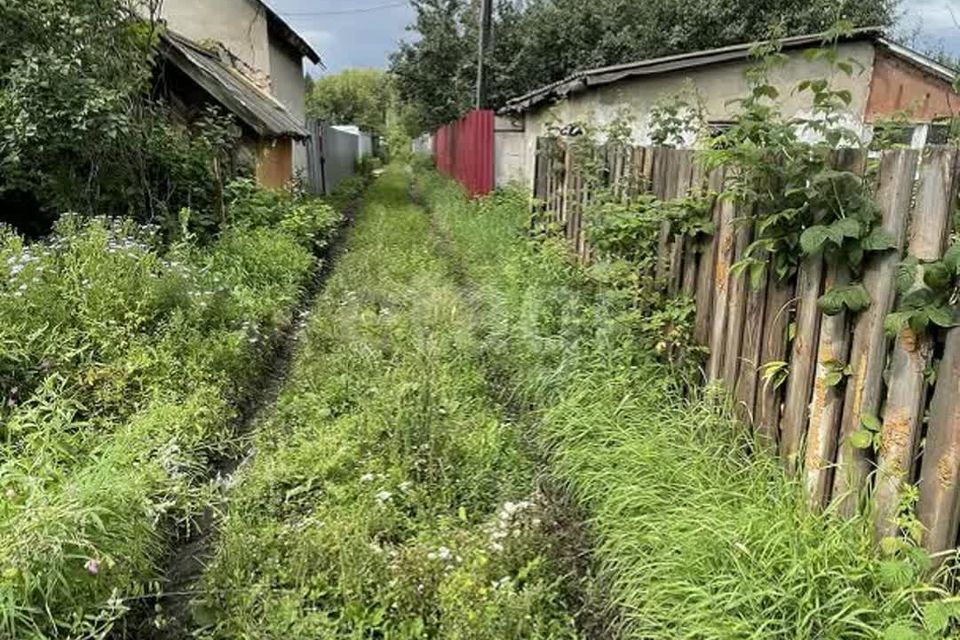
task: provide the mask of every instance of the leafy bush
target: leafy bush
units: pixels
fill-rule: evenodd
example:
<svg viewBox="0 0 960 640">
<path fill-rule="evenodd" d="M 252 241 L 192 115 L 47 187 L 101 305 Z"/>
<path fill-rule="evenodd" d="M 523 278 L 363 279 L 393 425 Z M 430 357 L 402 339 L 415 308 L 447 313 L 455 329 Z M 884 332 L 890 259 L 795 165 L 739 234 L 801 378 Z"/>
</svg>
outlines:
<svg viewBox="0 0 960 640">
<path fill-rule="evenodd" d="M 235 122 L 213 108 L 186 125 L 152 94 L 152 77 L 161 25 L 149 16 L 159 8 L 158 0 L 22 0 L 0 3 L 0 179 L 0 207 L 7 209 L 3 218 L 35 236 L 45 234 L 60 211 L 126 216 L 173 229 L 180 209 L 188 206 L 200 213 L 194 217 L 195 231 L 214 232 L 220 223 L 220 195 L 224 182 L 243 170 L 232 161 L 239 135 Z"/>
</svg>

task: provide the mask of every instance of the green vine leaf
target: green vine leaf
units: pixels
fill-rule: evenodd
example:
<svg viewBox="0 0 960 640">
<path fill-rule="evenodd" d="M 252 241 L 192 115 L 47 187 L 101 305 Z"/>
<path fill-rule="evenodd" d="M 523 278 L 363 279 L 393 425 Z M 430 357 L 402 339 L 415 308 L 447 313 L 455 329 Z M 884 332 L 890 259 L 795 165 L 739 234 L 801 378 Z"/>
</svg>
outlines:
<svg viewBox="0 0 960 640">
<path fill-rule="evenodd" d="M 949 328 L 957 325 L 957 322 L 955 318 L 954 310 L 948 306 L 938 306 L 928 309 L 928 316 L 931 323 L 943 328 Z"/>
<path fill-rule="evenodd" d="M 904 623 L 896 623 L 887 628 L 884 632 L 883 636 L 883 640 L 920 640 L 921 637 L 919 633 L 908 624 Z"/>
<path fill-rule="evenodd" d="M 944 265 L 955 275 L 960 275 L 960 242 L 957 242 L 948 249 L 943 258 Z"/>
<path fill-rule="evenodd" d="M 896 248 L 897 244 L 895 239 L 891 234 L 881 227 L 875 227 L 861 242 L 862 248 L 866 251 L 883 251 Z"/>
<path fill-rule="evenodd" d="M 872 414 L 863 414 L 861 417 L 861 424 L 868 432 L 879 433 L 882 428 L 882 424 L 878 417 Z"/>
<path fill-rule="evenodd" d="M 829 233 L 828 228 L 822 225 L 814 225 L 804 230 L 800 237 L 801 250 L 808 255 L 813 254 L 820 250 L 829 237 Z"/>
<path fill-rule="evenodd" d="M 863 428 L 850 434 L 849 441 L 850 446 L 857 449 L 867 449 L 871 447 L 873 442 L 873 434 Z"/>
<path fill-rule="evenodd" d="M 892 337 L 896 336 L 907 324 L 911 315 L 910 312 L 895 312 L 888 314 L 884 321 L 884 329 L 887 336 Z"/>
<path fill-rule="evenodd" d="M 907 293 L 914 285 L 917 279 L 917 271 L 919 267 L 919 262 L 915 256 L 909 256 L 898 265 L 896 275 L 896 284 L 898 293 L 903 294 Z"/>
<path fill-rule="evenodd" d="M 857 283 L 833 288 L 821 296 L 818 302 L 819 308 L 827 315 L 836 315 L 842 312 L 845 308 L 851 312 L 856 313 L 869 307 L 871 301 L 868 293 L 862 284 Z"/>
<path fill-rule="evenodd" d="M 949 287 L 952 280 L 952 271 L 942 262 L 934 262 L 924 266 L 923 280 L 926 285 L 935 291 Z"/>
<path fill-rule="evenodd" d="M 830 225 L 828 232 L 830 239 L 839 247 L 842 243 L 844 238 L 860 238 L 862 231 L 862 227 L 860 222 L 853 218 L 847 217 L 836 221 Z"/>
</svg>

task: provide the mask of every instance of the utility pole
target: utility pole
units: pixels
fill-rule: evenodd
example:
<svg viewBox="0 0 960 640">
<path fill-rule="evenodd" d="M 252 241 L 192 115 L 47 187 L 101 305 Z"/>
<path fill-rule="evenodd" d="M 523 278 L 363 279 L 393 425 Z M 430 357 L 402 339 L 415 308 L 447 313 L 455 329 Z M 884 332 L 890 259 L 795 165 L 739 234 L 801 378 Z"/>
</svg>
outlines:
<svg viewBox="0 0 960 640">
<path fill-rule="evenodd" d="M 486 94 L 485 61 L 490 47 L 492 23 L 492 8 L 493 0 L 480 0 L 480 13 L 479 36 L 477 81 L 476 92 L 476 108 L 480 109 L 484 108 L 486 101 Z"/>
</svg>

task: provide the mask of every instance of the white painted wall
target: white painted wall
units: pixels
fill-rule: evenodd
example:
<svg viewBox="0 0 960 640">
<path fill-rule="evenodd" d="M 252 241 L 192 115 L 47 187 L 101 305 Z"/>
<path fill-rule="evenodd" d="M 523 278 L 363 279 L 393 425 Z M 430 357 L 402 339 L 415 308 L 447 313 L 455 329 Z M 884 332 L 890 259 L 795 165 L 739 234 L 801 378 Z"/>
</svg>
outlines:
<svg viewBox="0 0 960 640">
<path fill-rule="evenodd" d="M 163 0 L 160 15 L 172 30 L 200 43 L 210 40 L 220 42 L 245 63 L 266 73 L 270 71 L 270 55 L 266 14 L 257 0 Z"/>
<path fill-rule="evenodd" d="M 494 174 L 496 187 L 504 187 L 512 183 L 522 183 L 524 176 L 525 144 L 523 118 L 519 117 L 511 118 L 496 116 L 494 126 Z"/>
<path fill-rule="evenodd" d="M 537 138 L 546 134 L 550 123 L 568 124 L 572 122 L 587 121 L 598 127 L 610 123 L 625 109 L 633 118 L 633 143 L 650 144 L 650 111 L 659 99 L 692 88 L 699 94 L 707 121 L 721 121 L 733 119 L 738 107 L 729 101 L 743 97 L 749 89 L 743 72 L 750 66 L 750 61 L 740 61 L 646 78 L 631 79 L 585 91 L 552 106 L 538 106 L 524 115 L 523 150 L 512 150 L 522 167 L 520 178 L 525 185 L 533 185 Z M 802 51 L 788 52 L 789 62 L 770 73 L 770 83 L 779 88 L 781 108 L 786 117 L 809 115 L 810 93 L 798 94 L 793 90 L 802 80 L 826 77 L 830 79 L 834 88 L 850 90 L 852 97 L 848 124 L 863 134 L 868 133 L 863 121 L 868 98 L 874 58 L 874 49 L 871 43 L 856 42 L 839 45 L 840 57 L 854 59 L 859 63 L 852 76 L 834 72 L 823 62 L 812 62 L 804 58 Z"/>
</svg>

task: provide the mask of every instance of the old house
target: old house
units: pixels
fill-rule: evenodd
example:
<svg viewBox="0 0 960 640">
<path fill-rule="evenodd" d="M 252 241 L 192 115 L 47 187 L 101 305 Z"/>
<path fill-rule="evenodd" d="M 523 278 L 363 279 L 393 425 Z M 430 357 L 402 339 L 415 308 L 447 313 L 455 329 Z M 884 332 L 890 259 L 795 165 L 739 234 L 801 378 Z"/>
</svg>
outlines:
<svg viewBox="0 0 960 640">
<path fill-rule="evenodd" d="M 310 135 L 306 122 L 306 89 L 304 79 L 304 58 L 315 64 L 321 62 L 318 53 L 262 0 L 164 0 L 159 15 L 168 28 L 161 41 L 160 90 L 175 106 L 188 115 L 206 104 L 217 104 L 234 115 L 242 129 L 244 147 L 254 164 L 258 181 L 267 186 L 276 187 L 284 185 L 298 173 L 307 171 L 307 145 Z"/>
<path fill-rule="evenodd" d="M 751 57 L 752 44 L 743 44 L 583 71 L 510 101 L 498 115 L 496 160 L 498 184 L 514 179 L 530 185 L 535 168 L 537 138 L 546 134 L 549 127 L 587 121 L 602 127 L 625 110 L 633 119 L 634 143 L 650 144 L 651 110 L 668 95 L 695 95 L 707 125 L 720 129 L 734 117 L 738 106 L 734 101 L 750 91 L 744 72 L 755 62 Z M 956 72 L 919 53 L 891 41 L 879 29 L 859 29 L 837 43 L 839 58 L 852 61 L 853 72 L 849 75 L 803 54 L 823 42 L 824 34 L 785 38 L 781 45 L 787 61 L 770 72 L 769 81 L 779 90 L 782 113 L 789 118 L 811 115 L 810 95 L 794 90 L 803 79 L 829 78 L 834 88 L 851 92 L 846 124 L 868 141 L 877 122 L 901 114 L 905 119 L 900 133 L 904 141 L 917 146 L 945 141 L 948 127 L 941 121 L 960 112 L 960 96 L 953 90 Z"/>
</svg>

